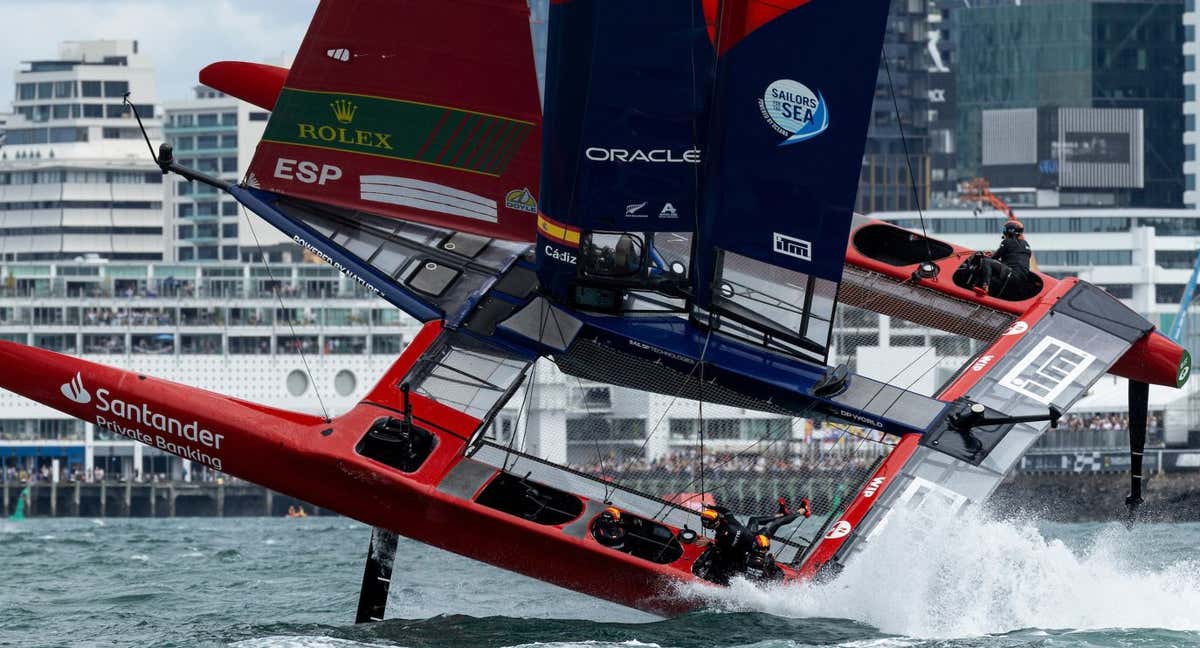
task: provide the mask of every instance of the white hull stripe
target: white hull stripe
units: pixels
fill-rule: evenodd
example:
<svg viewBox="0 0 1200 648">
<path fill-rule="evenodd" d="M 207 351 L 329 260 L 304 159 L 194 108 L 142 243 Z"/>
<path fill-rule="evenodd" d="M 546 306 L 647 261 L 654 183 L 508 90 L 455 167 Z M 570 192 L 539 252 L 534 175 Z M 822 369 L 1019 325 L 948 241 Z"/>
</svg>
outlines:
<svg viewBox="0 0 1200 648">
<path fill-rule="evenodd" d="M 497 202 L 484 197 L 454 188 L 425 181 L 399 177 L 374 175 L 360 177 L 360 196 L 363 200 L 409 207 L 494 223 L 498 222 Z"/>
</svg>

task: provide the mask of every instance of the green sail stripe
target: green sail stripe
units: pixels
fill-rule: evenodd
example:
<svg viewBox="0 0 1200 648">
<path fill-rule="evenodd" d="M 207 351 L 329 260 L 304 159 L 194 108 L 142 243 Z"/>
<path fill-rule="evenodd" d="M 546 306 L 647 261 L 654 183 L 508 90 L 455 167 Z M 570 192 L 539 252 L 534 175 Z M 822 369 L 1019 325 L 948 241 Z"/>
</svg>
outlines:
<svg viewBox="0 0 1200 648">
<path fill-rule="evenodd" d="M 461 127 L 468 115 L 465 113 L 450 112 L 441 128 L 434 135 L 433 140 L 425 150 L 420 159 L 431 162 L 436 162 L 443 152 L 447 144 L 455 134 Z"/>
<path fill-rule="evenodd" d="M 490 168 L 495 165 L 496 159 L 503 145 L 518 124 L 511 121 L 505 121 L 491 139 L 487 147 L 476 162 L 475 166 L 471 167 L 480 170 L 484 170 Z"/>
<path fill-rule="evenodd" d="M 311 146 L 396 159 L 436 163 L 476 172 L 476 166 L 467 163 L 475 153 L 476 145 L 485 144 L 477 139 L 485 130 L 475 130 L 476 125 L 501 123 L 524 126 L 523 122 L 446 107 L 376 97 L 307 91 L 285 88 L 281 93 L 264 135 L 264 140 L 280 143 Z M 494 132 L 500 129 L 489 127 L 488 131 Z"/>
<path fill-rule="evenodd" d="M 518 123 L 514 131 L 513 135 L 503 148 L 494 165 L 485 171 L 502 176 L 513 155 L 524 142 L 531 129 L 528 125 Z"/>
<path fill-rule="evenodd" d="M 469 168 L 478 168 L 478 160 L 482 155 L 490 146 L 491 141 L 494 139 L 497 127 L 500 123 L 498 119 L 487 118 L 479 130 L 476 138 L 474 146 L 467 156 L 462 160 L 462 164 Z"/>
<path fill-rule="evenodd" d="M 454 161 L 459 155 L 462 149 L 467 145 L 469 136 L 480 119 L 478 115 L 469 114 L 437 162 L 454 167 Z"/>
</svg>

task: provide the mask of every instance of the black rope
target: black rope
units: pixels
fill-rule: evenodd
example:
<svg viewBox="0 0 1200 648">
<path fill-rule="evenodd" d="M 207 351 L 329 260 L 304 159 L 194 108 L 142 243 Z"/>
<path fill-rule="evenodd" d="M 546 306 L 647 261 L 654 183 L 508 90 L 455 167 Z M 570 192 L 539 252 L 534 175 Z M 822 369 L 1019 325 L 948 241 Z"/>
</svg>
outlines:
<svg viewBox="0 0 1200 648">
<path fill-rule="evenodd" d="M 904 153 L 905 161 L 909 176 L 915 205 L 918 213 L 927 253 L 927 261 L 932 262 L 933 256 L 922 208 L 915 176 L 913 172 L 907 141 L 904 131 L 902 116 L 900 112 L 891 73 L 890 66 L 886 52 L 886 48 L 883 48 L 882 57 L 887 75 L 889 88 Z"/>
<path fill-rule="evenodd" d="M 297 349 L 306 373 L 322 411 L 325 422 L 330 422 L 331 418 L 321 396 L 318 385 L 315 380 L 303 349 L 303 343 L 298 337 L 279 288 L 279 283 L 275 279 L 271 270 L 268 257 L 256 234 L 250 217 L 243 204 L 241 209 L 259 252 L 262 264 L 267 273 L 269 279 L 273 285 L 273 290 L 292 335 L 292 339 L 299 342 Z"/>
</svg>

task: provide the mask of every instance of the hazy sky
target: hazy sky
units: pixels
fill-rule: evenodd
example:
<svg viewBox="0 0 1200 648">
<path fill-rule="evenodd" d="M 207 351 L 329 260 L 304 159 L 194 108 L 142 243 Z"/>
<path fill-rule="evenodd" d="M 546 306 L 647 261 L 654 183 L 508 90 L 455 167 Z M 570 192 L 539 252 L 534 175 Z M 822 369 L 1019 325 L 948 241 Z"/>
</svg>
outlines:
<svg viewBox="0 0 1200 648">
<path fill-rule="evenodd" d="M 317 4 L 315 0 L 0 0 L 0 25 L 4 36 L 0 37 L 0 112 L 10 112 L 13 89 L 13 74 L 24 60 L 57 58 L 58 43 L 65 40 L 138 39 L 141 53 L 150 56 L 157 70 L 159 100 L 187 99 L 197 82 L 198 69 L 211 62 L 227 59 L 257 61 L 295 54 Z"/>
</svg>

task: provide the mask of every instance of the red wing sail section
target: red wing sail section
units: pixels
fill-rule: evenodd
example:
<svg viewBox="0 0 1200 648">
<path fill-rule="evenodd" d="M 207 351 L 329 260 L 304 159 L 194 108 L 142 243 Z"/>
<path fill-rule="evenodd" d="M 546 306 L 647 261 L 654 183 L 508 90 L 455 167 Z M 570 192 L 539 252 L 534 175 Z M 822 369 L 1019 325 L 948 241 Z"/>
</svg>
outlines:
<svg viewBox="0 0 1200 648">
<path fill-rule="evenodd" d="M 336 2 L 324 0 L 317 11 L 251 165 L 248 183 L 262 189 L 401 219 L 510 240 L 532 241 L 537 211 L 541 110 L 526 0 L 433 0 Z"/>
<path fill-rule="evenodd" d="M 262 64 L 232 61 L 225 61 L 211 64 L 202 69 L 199 76 L 200 83 L 268 110 L 273 110 L 290 71 L 286 68 Z"/>
</svg>

